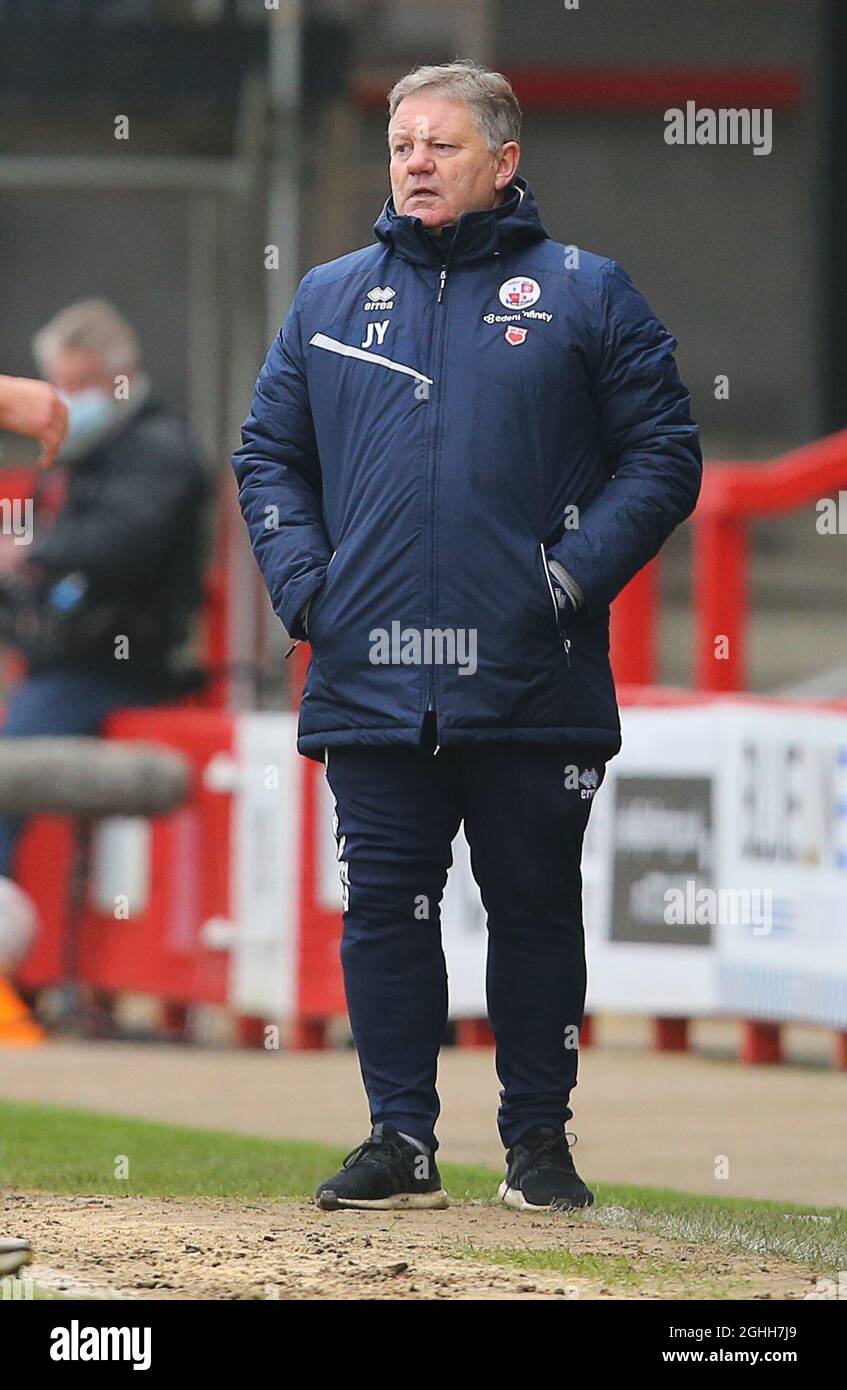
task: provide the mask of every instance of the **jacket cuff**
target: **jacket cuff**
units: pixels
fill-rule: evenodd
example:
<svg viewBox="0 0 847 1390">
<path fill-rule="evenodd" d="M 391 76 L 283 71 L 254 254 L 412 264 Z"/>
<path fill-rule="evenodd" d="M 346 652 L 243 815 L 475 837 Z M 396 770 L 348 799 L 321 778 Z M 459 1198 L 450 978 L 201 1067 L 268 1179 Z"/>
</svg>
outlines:
<svg viewBox="0 0 847 1390">
<path fill-rule="evenodd" d="M 563 590 L 577 612 L 581 609 L 584 603 L 584 593 L 577 580 L 557 560 L 548 558 L 548 567 L 551 574 Z"/>
<path fill-rule="evenodd" d="M 298 641 L 308 640 L 306 632 L 302 624 L 302 617 L 313 597 L 324 584 L 326 567 L 322 566 L 317 573 L 313 572 L 288 587 L 283 601 L 274 605 L 274 610 L 280 618 L 287 632 L 292 639 Z"/>
<path fill-rule="evenodd" d="M 303 632 L 307 641 L 309 636 L 308 629 L 308 617 L 310 608 L 315 595 L 313 593 L 299 613 L 297 621 Z"/>
</svg>

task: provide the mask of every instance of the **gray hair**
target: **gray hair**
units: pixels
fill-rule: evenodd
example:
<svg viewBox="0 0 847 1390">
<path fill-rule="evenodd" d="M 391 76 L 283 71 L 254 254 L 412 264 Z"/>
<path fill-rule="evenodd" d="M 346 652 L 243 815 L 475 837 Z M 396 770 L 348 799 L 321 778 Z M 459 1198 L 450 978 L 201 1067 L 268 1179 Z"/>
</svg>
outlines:
<svg viewBox="0 0 847 1390">
<path fill-rule="evenodd" d="M 133 328 L 107 300 L 90 299 L 77 302 L 63 309 L 36 334 L 33 340 L 33 354 L 42 373 L 57 352 L 67 350 L 86 350 L 97 354 L 107 371 L 137 370 L 141 362 L 140 344 Z"/>
<path fill-rule="evenodd" d="M 421 65 L 399 80 L 389 92 L 389 121 L 392 119 L 400 102 L 409 96 L 424 90 L 431 90 L 450 99 L 465 102 L 471 109 L 489 150 L 494 153 L 509 141 L 520 141 L 522 112 L 512 86 L 503 74 L 487 70 L 467 58 L 442 65 Z"/>
</svg>

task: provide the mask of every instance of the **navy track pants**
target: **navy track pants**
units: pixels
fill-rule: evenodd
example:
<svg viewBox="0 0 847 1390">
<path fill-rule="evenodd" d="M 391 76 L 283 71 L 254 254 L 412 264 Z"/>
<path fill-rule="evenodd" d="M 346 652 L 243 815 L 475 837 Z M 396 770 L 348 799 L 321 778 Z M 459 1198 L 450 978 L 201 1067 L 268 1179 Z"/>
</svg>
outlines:
<svg viewBox="0 0 847 1390">
<path fill-rule="evenodd" d="M 488 923 L 487 1005 L 496 1041 L 496 1069 L 502 1085 L 498 1127 L 505 1148 L 540 1123 L 561 1128 L 572 1116 L 568 1099 L 577 1079 L 578 1031 L 583 1021 L 586 981 L 580 860 L 593 794 L 605 774 L 604 752 L 524 743 L 490 743 L 437 749 L 431 725 L 419 750 L 396 747 L 332 748 L 327 755 L 327 778 L 336 803 L 336 837 L 346 900 L 341 955 L 350 1021 L 374 1123 L 386 1122 L 436 1148 L 437 1060 L 447 1021 L 448 985 L 440 931 L 440 903 L 452 857 L 451 844 L 463 822 Z"/>
</svg>

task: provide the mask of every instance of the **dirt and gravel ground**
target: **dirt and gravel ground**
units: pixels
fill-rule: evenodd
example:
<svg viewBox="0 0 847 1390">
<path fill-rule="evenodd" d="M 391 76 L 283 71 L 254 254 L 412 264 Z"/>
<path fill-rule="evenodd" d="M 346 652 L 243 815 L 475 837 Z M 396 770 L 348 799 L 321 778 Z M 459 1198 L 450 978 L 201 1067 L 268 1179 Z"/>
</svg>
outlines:
<svg viewBox="0 0 847 1390">
<path fill-rule="evenodd" d="M 273 1300 L 408 1299 L 738 1299 L 753 1300 L 802 1299 L 813 1287 L 813 1273 L 773 1257 L 733 1255 L 722 1249 L 607 1228 L 589 1214 L 531 1217 L 471 1203 L 437 1213 L 324 1213 L 300 1203 L 233 1203 L 216 1199 L 172 1200 L 81 1197 L 18 1193 L 13 1204 L 15 1226 L 27 1230 L 39 1257 L 24 1273 L 43 1286 L 73 1296 L 143 1299 Z M 604 1256 L 613 1273 L 567 1273 L 489 1263 L 483 1256 L 504 1247 L 565 1251 L 578 1260 Z"/>
<path fill-rule="evenodd" d="M 535 1218 L 473 1203 L 440 1213 L 322 1213 L 307 1204 L 85 1197 L 16 1192 L 5 1203 L 4 1230 L 30 1236 L 39 1260 L 26 1272 L 48 1288 L 98 1297 L 248 1299 L 387 1299 L 803 1298 L 819 1272 L 791 1263 L 604 1225 L 603 1207 L 586 1213 Z M 847 1187 L 847 1076 L 812 1065 L 749 1069 L 711 1055 L 657 1055 L 618 1040 L 618 1045 L 584 1050 L 574 1101 L 578 1167 L 589 1181 L 667 1186 L 691 1192 L 844 1206 Z M 328 1141 L 342 1152 L 367 1133 L 367 1119 L 355 1056 L 344 1049 L 315 1054 L 267 1053 L 161 1045 L 56 1041 L 32 1050 L 3 1052 L 0 1097 L 84 1108 L 271 1137 Z M 503 1159 L 494 1124 L 498 1087 L 491 1052 L 450 1050 L 441 1056 L 442 1159 L 499 1167 Z M 565 1273 L 493 1262 L 500 1248 L 565 1251 L 572 1259 Z M 714 1176 L 719 1155 L 728 1161 L 728 1178 Z"/>
</svg>

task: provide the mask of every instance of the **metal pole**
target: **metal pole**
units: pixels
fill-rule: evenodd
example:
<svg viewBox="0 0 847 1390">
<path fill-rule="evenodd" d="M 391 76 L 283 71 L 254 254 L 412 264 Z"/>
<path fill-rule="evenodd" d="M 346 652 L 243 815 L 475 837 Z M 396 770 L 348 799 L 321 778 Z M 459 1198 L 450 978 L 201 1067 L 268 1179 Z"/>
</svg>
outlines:
<svg viewBox="0 0 847 1390">
<path fill-rule="evenodd" d="M 280 0 L 278 10 L 270 10 L 269 91 L 271 110 L 269 149 L 267 245 L 276 248 L 276 268 L 266 270 L 267 338 L 271 341 L 288 311 L 300 277 L 301 187 L 300 169 L 302 78 L 302 47 L 304 12 L 303 0 Z"/>
<path fill-rule="evenodd" d="M 221 408 L 221 387 L 223 368 L 223 345 L 221 327 L 219 273 L 219 210 L 215 198 L 208 196 L 193 196 L 186 203 L 188 254 L 188 362 L 189 422 L 192 433 L 201 443 L 208 468 L 217 475 L 220 465 L 222 413 Z"/>
<path fill-rule="evenodd" d="M 491 0 L 464 0 L 459 8 L 459 38 L 462 56 L 470 58 L 486 67 L 493 61 L 494 41 L 494 15 Z"/>
<path fill-rule="evenodd" d="M 303 94 L 302 64 L 305 0 L 279 0 L 279 9 L 269 11 L 269 64 L 268 68 L 270 115 L 268 138 L 266 247 L 273 248 L 274 268 L 265 268 L 265 308 L 266 340 L 269 344 L 276 336 L 288 312 L 300 278 L 302 207 L 301 168 L 302 129 L 301 110 Z M 258 651 L 273 661 L 278 658 L 282 677 L 285 670 L 281 660 L 281 626 L 266 604 L 264 614 L 264 641 L 258 641 Z"/>
<path fill-rule="evenodd" d="M 264 150 L 268 113 L 266 85 L 262 77 L 248 77 L 242 93 L 236 153 L 248 191 L 242 200 L 233 200 L 227 210 L 227 234 L 225 248 L 225 279 L 229 288 L 226 420 L 226 451 L 238 445 L 241 427 L 249 409 L 255 379 L 266 350 L 266 311 L 263 257 L 265 230 L 262 212 L 266 197 Z M 261 583 L 246 531 L 239 517 L 233 478 L 224 483 L 223 505 L 231 509 L 231 524 L 225 528 L 226 550 L 224 558 L 226 591 L 225 621 L 227 661 L 240 672 L 227 682 L 228 706 L 234 710 L 260 707 L 263 699 L 254 675 L 265 662 L 263 626 L 271 626 L 265 610 L 279 627 Z M 282 635 L 280 631 L 278 665 L 282 666 Z"/>
</svg>

